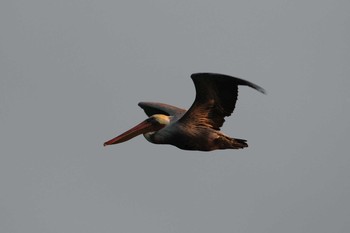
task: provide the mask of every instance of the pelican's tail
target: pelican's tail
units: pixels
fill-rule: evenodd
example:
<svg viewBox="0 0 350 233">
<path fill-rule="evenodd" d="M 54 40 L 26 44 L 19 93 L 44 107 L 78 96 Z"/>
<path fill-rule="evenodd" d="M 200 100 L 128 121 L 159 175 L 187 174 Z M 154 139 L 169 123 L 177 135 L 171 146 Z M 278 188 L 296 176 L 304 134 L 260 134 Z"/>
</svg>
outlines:
<svg viewBox="0 0 350 233">
<path fill-rule="evenodd" d="M 215 146 L 216 144 L 215 149 L 242 149 L 246 147 L 248 147 L 247 141 L 244 139 L 242 139 L 232 138 L 222 133 L 220 133 L 219 137 L 218 137 L 214 140 Z"/>
<path fill-rule="evenodd" d="M 231 145 L 233 149 L 242 149 L 246 147 L 248 147 L 247 140 L 234 138 L 231 138 Z"/>
</svg>

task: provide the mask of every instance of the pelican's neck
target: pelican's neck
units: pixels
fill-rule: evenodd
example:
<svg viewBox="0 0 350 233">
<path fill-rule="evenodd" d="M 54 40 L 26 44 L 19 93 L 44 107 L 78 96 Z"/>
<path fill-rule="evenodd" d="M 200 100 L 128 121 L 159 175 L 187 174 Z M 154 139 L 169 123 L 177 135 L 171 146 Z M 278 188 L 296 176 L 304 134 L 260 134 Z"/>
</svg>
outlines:
<svg viewBox="0 0 350 233">
<path fill-rule="evenodd" d="M 147 141 L 151 142 L 152 144 L 153 142 L 153 134 L 154 136 L 155 132 L 149 132 L 144 134 L 143 134 Z"/>
<path fill-rule="evenodd" d="M 154 114 L 156 115 L 152 115 L 149 119 L 156 122 L 156 124 L 159 124 L 160 126 L 160 128 L 154 131 L 145 133 L 143 134 L 147 141 L 151 142 L 152 143 L 157 143 L 157 141 L 155 138 L 156 134 L 162 129 L 171 123 L 170 122 L 171 117 L 166 115 L 160 114 Z"/>
</svg>

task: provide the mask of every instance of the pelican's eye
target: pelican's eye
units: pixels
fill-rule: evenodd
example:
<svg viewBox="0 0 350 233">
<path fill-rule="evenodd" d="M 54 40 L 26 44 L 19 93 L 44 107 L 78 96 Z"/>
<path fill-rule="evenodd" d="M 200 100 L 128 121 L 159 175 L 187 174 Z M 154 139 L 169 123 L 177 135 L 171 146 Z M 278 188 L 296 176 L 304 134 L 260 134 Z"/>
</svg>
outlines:
<svg viewBox="0 0 350 233">
<path fill-rule="evenodd" d="M 153 116 L 152 116 L 147 119 L 145 120 L 148 122 L 154 124 L 159 123 L 155 117 Z"/>
</svg>

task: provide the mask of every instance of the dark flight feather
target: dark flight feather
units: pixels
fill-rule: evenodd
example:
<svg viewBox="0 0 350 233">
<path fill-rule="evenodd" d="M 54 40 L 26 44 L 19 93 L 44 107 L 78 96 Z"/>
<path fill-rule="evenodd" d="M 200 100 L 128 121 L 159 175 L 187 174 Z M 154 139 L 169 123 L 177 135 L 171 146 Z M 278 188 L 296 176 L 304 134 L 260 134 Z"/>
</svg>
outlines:
<svg viewBox="0 0 350 233">
<path fill-rule="evenodd" d="M 196 73 L 191 75 L 191 77 L 194 83 L 196 91 L 195 101 L 190 108 L 179 121 L 184 124 L 189 124 L 199 126 L 208 127 L 217 130 L 223 125 L 225 117 L 230 116 L 234 110 L 238 94 L 238 85 L 243 85 L 251 87 L 265 94 L 265 90 L 259 86 L 248 81 L 227 75 L 211 73 Z"/>
</svg>

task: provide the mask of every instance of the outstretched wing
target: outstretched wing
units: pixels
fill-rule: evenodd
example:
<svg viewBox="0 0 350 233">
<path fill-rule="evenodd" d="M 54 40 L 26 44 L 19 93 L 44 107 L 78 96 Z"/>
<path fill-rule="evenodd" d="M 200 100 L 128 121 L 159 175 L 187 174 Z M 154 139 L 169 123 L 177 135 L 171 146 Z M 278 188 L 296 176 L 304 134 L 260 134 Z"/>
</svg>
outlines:
<svg viewBox="0 0 350 233">
<path fill-rule="evenodd" d="M 154 102 L 141 102 L 137 104 L 144 110 L 144 111 L 149 117 L 155 114 L 162 114 L 170 116 L 173 116 L 177 119 L 183 116 L 186 111 L 187 110 L 183 109 L 170 105 L 162 103 Z"/>
<path fill-rule="evenodd" d="M 189 109 L 178 122 L 184 124 L 189 124 L 213 128 L 218 131 L 223 124 L 225 117 L 230 116 L 234 109 L 237 100 L 238 92 L 238 85 L 243 85 L 251 87 L 265 94 L 265 90 L 259 86 L 248 81 L 227 75 L 211 73 L 198 73 L 190 75 L 194 83 L 196 91 L 195 101 Z"/>
</svg>

